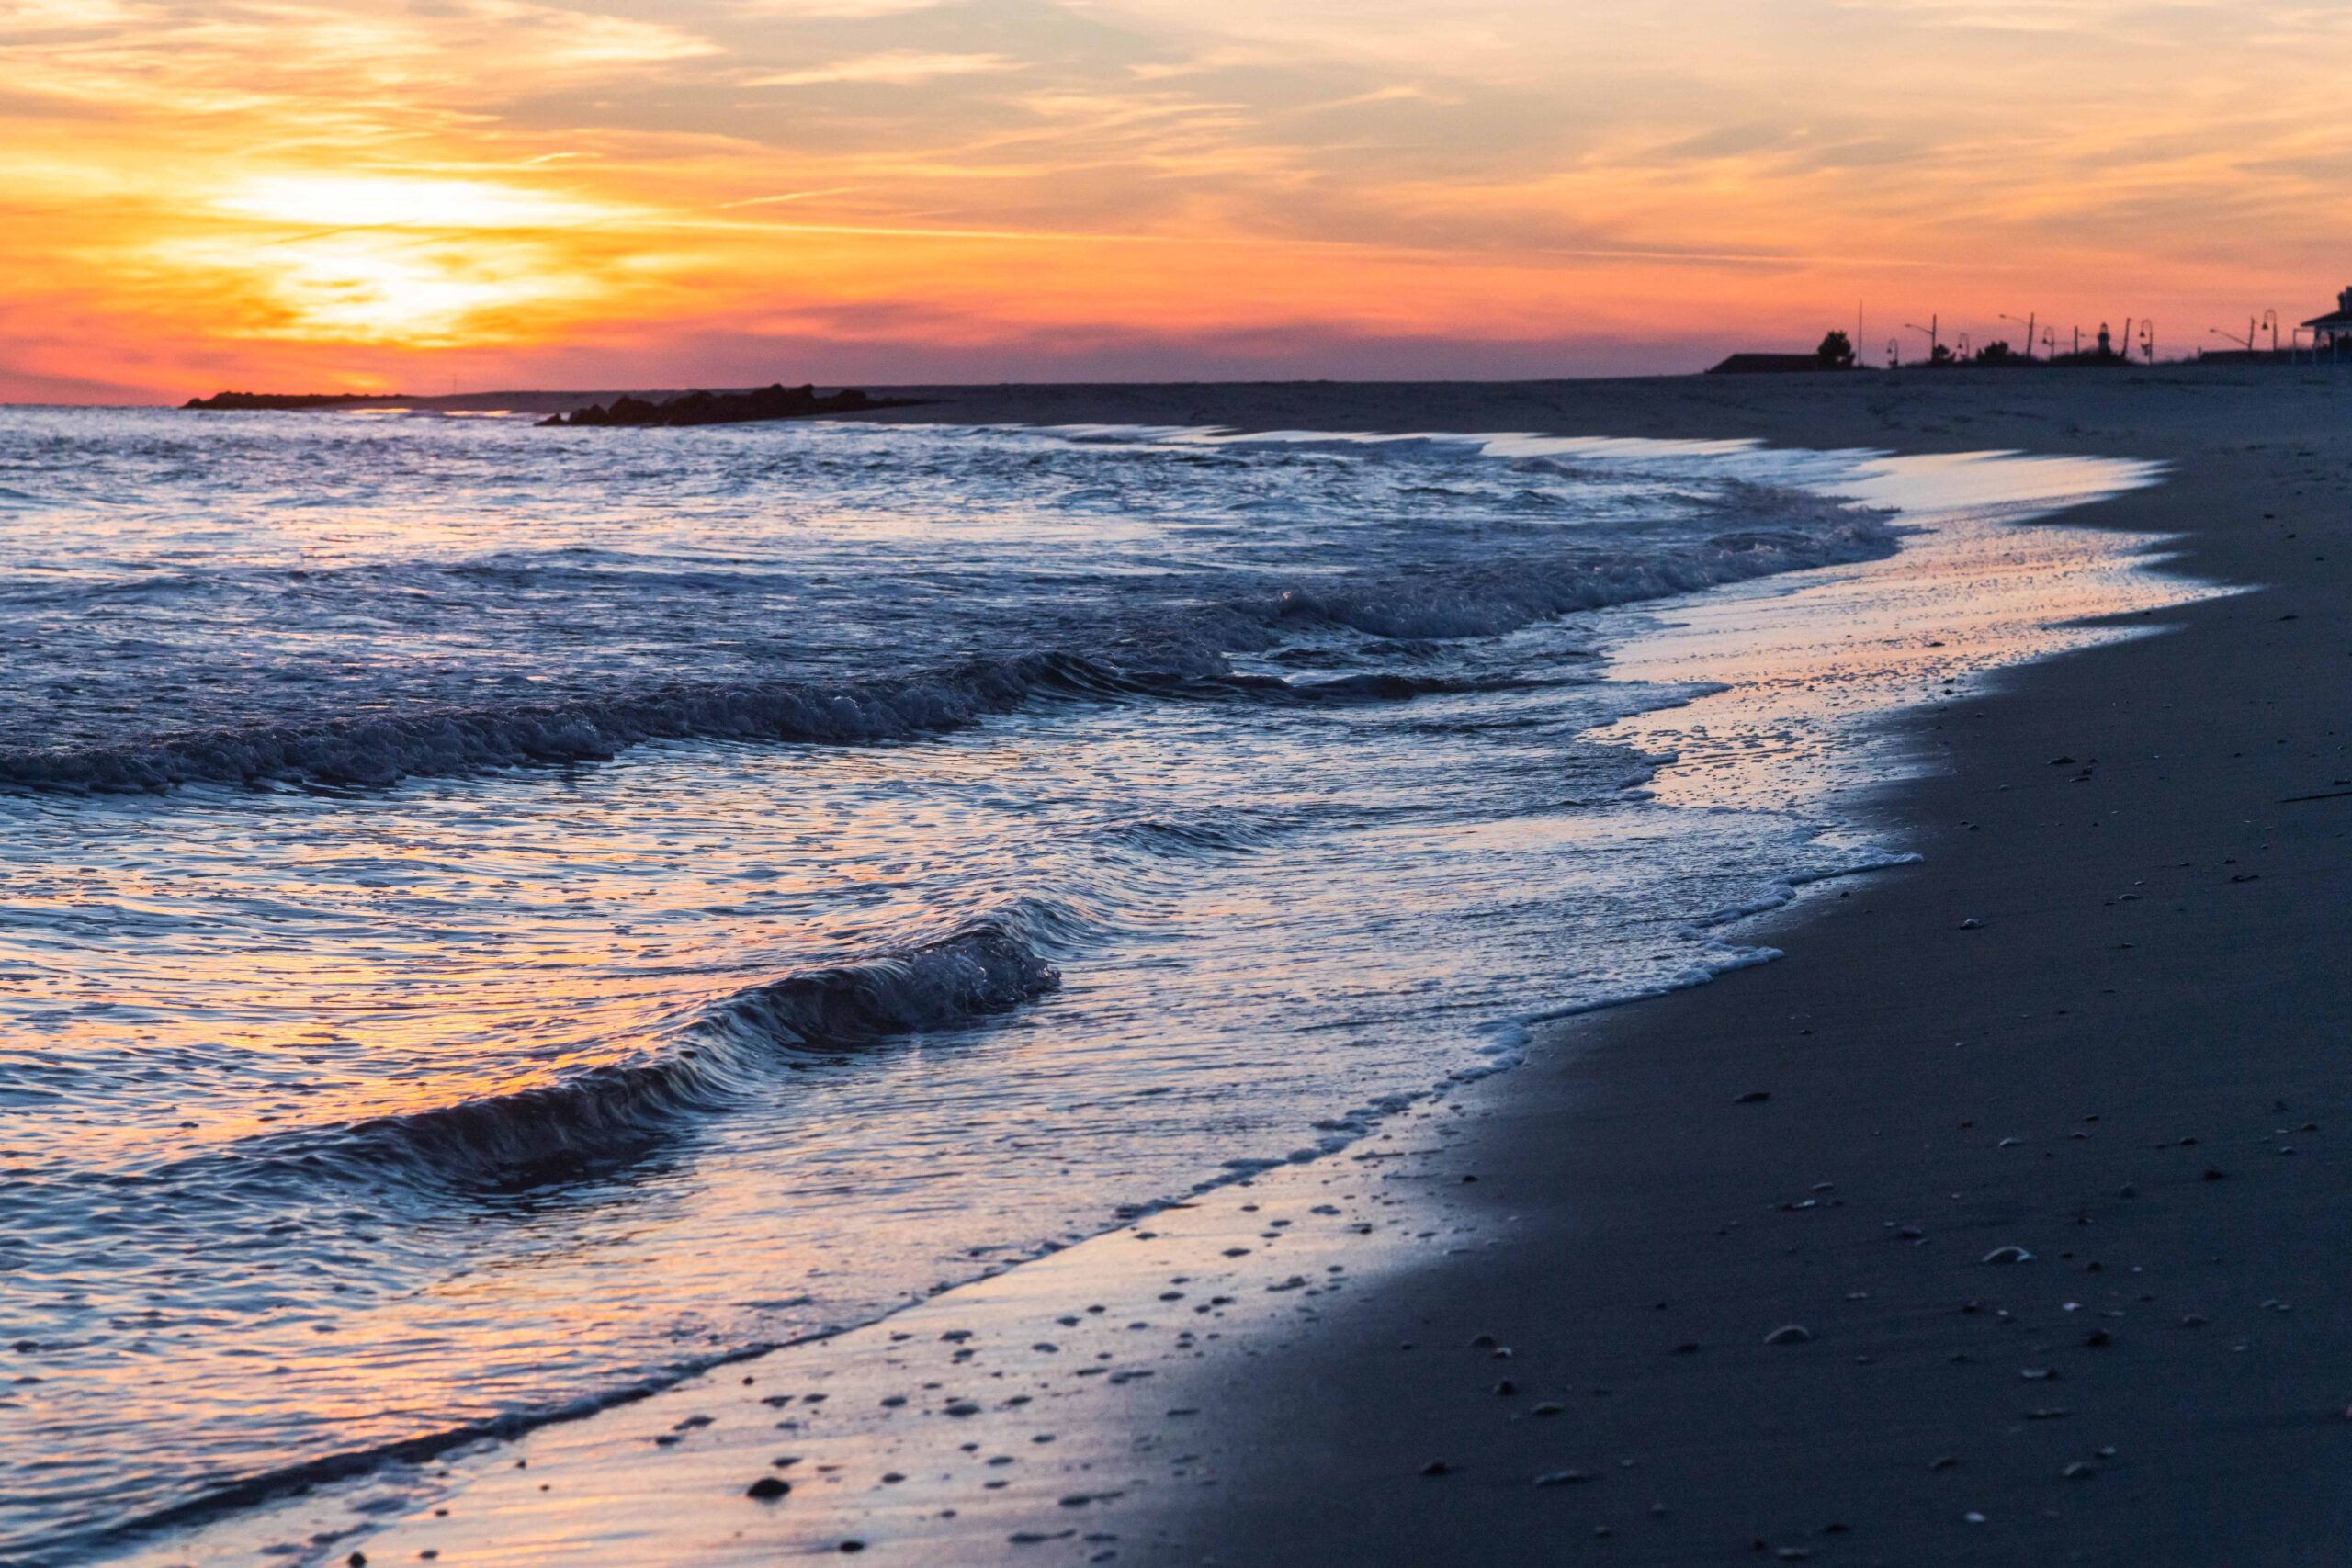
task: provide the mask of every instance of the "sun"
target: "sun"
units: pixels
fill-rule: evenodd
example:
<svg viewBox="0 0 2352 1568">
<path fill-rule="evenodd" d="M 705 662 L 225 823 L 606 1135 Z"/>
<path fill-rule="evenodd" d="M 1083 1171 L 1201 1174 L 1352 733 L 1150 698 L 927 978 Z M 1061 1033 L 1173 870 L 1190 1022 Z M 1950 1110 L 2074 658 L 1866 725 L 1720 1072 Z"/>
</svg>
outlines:
<svg viewBox="0 0 2352 1568">
<path fill-rule="evenodd" d="M 581 264 L 583 238 L 637 215 L 626 209 L 484 179 L 379 174 L 282 173 L 251 176 L 219 192 L 205 206 L 216 220 L 201 234 L 163 241 L 161 261 L 220 276 L 251 305 L 252 336 L 420 347 L 513 340 L 560 308 L 583 306 L 598 293 L 597 269 Z"/>
<path fill-rule="evenodd" d="M 218 193 L 209 204 L 216 211 L 270 223 L 327 229 L 391 229 L 446 232 L 564 229 L 613 221 L 629 214 L 612 205 L 481 179 L 390 174 L 279 173 L 251 176 Z"/>
</svg>

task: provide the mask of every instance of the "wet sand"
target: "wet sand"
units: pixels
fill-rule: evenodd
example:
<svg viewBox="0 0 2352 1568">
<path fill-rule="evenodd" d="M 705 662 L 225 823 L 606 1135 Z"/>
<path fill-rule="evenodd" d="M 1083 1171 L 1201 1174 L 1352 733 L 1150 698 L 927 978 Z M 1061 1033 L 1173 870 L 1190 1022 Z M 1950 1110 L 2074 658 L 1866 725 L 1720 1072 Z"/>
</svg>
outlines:
<svg viewBox="0 0 2352 1568">
<path fill-rule="evenodd" d="M 274 1543 L 312 1561 L 704 1562 L 860 1551 L 898 1562 L 1497 1563 L 1554 1562 L 2306 1563 L 2341 1555 L 2352 1407 L 2352 1168 L 2341 963 L 2352 779 L 2340 581 L 2352 512 L 2352 378 L 2248 372 L 1466 387 L 969 389 L 905 417 L 1729 436 L 1927 452 L 2002 447 L 2169 459 L 2173 479 L 2067 518 L 2183 536 L 2183 570 L 2263 590 L 2155 613 L 2173 634 L 2104 646 L 1962 688 L 1902 723 L 1900 739 L 1939 764 L 1874 799 L 1923 863 L 1815 893 L 1763 931 L 1785 960 L 1553 1031 L 1516 1071 L 1472 1084 L 1336 1158 L 1283 1169 L 831 1342 L 717 1373 L 634 1407 L 464 1456 L 379 1495 L 300 1500 L 152 1554 L 154 1562 L 248 1561 Z"/>
</svg>

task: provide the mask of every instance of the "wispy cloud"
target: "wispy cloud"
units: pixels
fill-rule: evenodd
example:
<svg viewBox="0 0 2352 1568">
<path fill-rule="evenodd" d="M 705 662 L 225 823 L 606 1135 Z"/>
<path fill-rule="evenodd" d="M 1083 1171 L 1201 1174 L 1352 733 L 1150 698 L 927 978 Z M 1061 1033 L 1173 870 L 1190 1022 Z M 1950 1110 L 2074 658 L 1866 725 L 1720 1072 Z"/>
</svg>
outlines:
<svg viewBox="0 0 2352 1568">
<path fill-rule="evenodd" d="M 759 73 L 740 79 L 746 87 L 793 87 L 844 84 L 910 85 L 941 77 L 982 74 L 1017 69 L 1020 63 L 1001 55 L 930 53 L 899 49 L 788 71 Z"/>
</svg>

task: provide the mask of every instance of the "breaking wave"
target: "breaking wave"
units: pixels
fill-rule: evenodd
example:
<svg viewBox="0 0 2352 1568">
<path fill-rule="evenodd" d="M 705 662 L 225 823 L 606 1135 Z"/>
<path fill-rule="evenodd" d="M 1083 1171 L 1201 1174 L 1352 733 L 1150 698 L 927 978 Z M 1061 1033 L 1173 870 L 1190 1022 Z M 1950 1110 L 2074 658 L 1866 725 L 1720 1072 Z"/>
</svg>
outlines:
<svg viewBox="0 0 2352 1568">
<path fill-rule="evenodd" d="M 1645 553 L 1581 549 L 1537 558 L 1343 577 L 1175 612 L 1152 627 L 1103 626 L 1094 656 L 1046 649 L 865 680 L 669 684 L 610 696 L 231 727 L 125 744 L 0 750 L 0 788 L 71 793 L 161 792 L 188 784 L 379 788 L 409 777 L 460 775 L 503 768 L 601 762 L 646 742 L 699 740 L 861 745 L 907 741 L 948 731 L 1055 696 L 1108 700 L 1245 694 L 1312 701 L 1402 700 L 1444 689 L 1383 673 L 1314 682 L 1241 677 L 1226 662 L 1228 653 L 1267 651 L 1304 627 L 1334 628 L 1380 640 L 1411 642 L 1498 636 L 1564 615 L 1894 553 L 1896 533 L 1879 515 L 1815 502 L 1822 525 L 1730 532 L 1689 548 Z"/>
<path fill-rule="evenodd" d="M 938 940 L 851 964 L 799 973 L 737 993 L 712 1006 L 672 1040 L 636 1057 L 605 1063 L 541 1084 L 424 1110 L 256 1141 L 236 1156 L 239 1178 L 277 1182 L 290 1168 L 322 1177 L 378 1180 L 388 1171 L 453 1184 L 526 1183 L 587 1173 L 660 1144 L 698 1116 L 722 1111 L 773 1085 L 777 1074 L 833 1063 L 864 1048 L 914 1035 L 970 1026 L 1053 992 L 1061 976 L 1042 948 L 1065 942 L 1085 922 L 1060 908 L 1029 902 Z"/>
</svg>

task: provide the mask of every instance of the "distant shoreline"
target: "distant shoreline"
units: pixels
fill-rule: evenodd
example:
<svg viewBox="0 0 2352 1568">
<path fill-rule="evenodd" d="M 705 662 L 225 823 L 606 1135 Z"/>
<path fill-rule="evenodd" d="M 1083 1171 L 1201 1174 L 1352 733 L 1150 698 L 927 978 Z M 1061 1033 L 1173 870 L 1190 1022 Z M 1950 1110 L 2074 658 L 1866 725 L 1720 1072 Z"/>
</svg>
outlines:
<svg viewBox="0 0 2352 1568">
<path fill-rule="evenodd" d="M 1116 419 L 1123 410 L 1191 405 L 1209 423 L 1238 407 L 1283 402 L 1304 407 L 1373 401 L 1388 408 L 1412 404 L 1433 415 L 1416 422 L 1431 427 L 1462 427 L 1453 415 L 1532 399 L 1544 406 L 1566 399 L 1589 421 L 1589 389 L 1699 389 L 1727 380 L 1799 398 L 1838 397 L 1837 387 L 1902 388 L 1974 383 L 1966 367 L 1904 367 L 1898 380 L 1872 367 L 1844 375 L 1713 378 L 1702 370 L 1645 376 L 1368 380 L 1306 378 L 1229 380 L 860 383 L 873 401 L 866 410 L 831 410 L 825 417 L 957 423 L 1088 422 Z M 335 412 L 346 410 L 402 410 L 547 415 L 627 400 L 658 404 L 694 395 L 693 388 L 545 389 L 541 387 L 435 394 L 222 392 L 169 406 L 192 412 Z M 2330 376 L 2336 367 L 2245 359 L 2220 353 L 2199 359 L 2132 365 L 2129 382 L 2271 385 L 2293 376 Z M 759 388 L 709 388 L 712 397 L 749 396 Z M 816 384 L 828 396 L 853 389 L 848 384 Z"/>
</svg>

